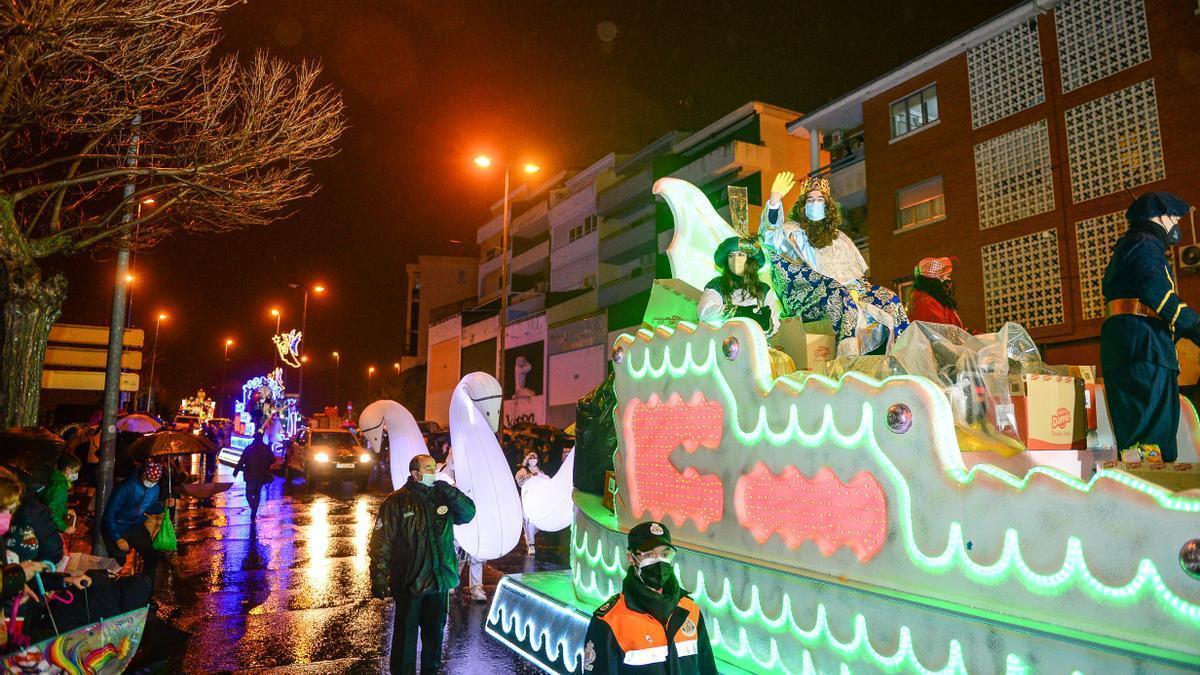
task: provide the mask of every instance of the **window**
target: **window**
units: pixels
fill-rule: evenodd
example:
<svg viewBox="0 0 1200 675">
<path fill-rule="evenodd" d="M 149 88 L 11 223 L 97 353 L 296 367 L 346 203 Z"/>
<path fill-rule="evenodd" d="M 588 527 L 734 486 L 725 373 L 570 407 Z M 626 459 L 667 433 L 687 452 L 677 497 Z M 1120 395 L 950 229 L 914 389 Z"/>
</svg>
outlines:
<svg viewBox="0 0 1200 675">
<path fill-rule="evenodd" d="M 938 120 L 938 110 L 936 90 L 935 84 L 891 104 L 892 138 L 897 138 Z"/>
<path fill-rule="evenodd" d="M 938 177 L 898 190 L 896 194 L 897 204 L 897 230 L 904 230 L 945 219 L 945 207 L 942 176 Z"/>
</svg>

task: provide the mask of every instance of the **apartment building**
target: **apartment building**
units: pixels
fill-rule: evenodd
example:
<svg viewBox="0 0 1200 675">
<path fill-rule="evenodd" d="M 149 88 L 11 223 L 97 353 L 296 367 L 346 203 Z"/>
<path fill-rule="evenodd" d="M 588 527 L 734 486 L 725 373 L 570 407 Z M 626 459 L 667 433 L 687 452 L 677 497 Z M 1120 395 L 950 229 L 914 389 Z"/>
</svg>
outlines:
<svg viewBox="0 0 1200 675">
<path fill-rule="evenodd" d="M 788 126 L 793 133 L 808 133 L 813 151 L 821 138 L 835 160 L 818 170 L 829 175 L 839 197 L 865 209 L 874 281 L 904 288 L 911 283 L 912 268 L 921 257 L 951 255 L 960 259 L 955 276 L 961 316 L 971 328 L 993 331 L 1009 320 L 1029 328 L 1050 363 L 1098 363 L 1098 333 L 1104 317 L 1100 283 L 1114 241 L 1127 228 L 1122 214 L 1135 194 L 1170 189 L 1194 204 L 1200 202 L 1200 131 L 1194 122 L 1195 103 L 1200 100 L 1200 54 L 1195 46 L 1200 30 L 1200 11 L 1194 3 L 1144 0 L 1043 0 L 1023 3 L 930 52 L 806 115 Z M 1187 264 L 1177 258 L 1182 297 L 1195 297 L 1200 288 L 1192 256 Z M 1182 246 L 1196 243 L 1194 230 L 1185 218 Z"/>
<path fill-rule="evenodd" d="M 416 263 L 406 264 L 407 281 L 405 344 L 404 355 L 415 358 L 414 366 L 425 363 L 428 351 L 428 328 L 433 310 L 476 297 L 477 289 L 478 259 L 474 257 L 419 255 Z"/>
</svg>

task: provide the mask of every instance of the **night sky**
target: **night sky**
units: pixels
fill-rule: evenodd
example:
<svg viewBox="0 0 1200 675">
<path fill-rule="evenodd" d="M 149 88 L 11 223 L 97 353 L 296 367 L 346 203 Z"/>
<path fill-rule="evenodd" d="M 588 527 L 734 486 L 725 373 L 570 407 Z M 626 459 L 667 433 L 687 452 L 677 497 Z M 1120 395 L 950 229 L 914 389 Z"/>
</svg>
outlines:
<svg viewBox="0 0 1200 675">
<path fill-rule="evenodd" d="M 1014 0 L 963 0 L 812 2 L 450 2 L 415 0 L 253 0 L 226 13 L 222 48 L 248 55 L 261 48 L 287 60 L 319 59 L 326 77 L 345 97 L 349 126 L 338 156 L 315 166 L 321 190 L 315 197 L 293 205 L 294 215 L 272 225 L 216 237 L 180 236 L 135 257 L 134 325 L 150 328 L 160 308 L 172 316 L 162 327 L 158 372 L 171 403 L 205 385 L 213 392 L 219 379 L 224 338 L 234 337 L 229 378 L 238 382 L 269 369 L 272 359 L 270 306 L 284 309 L 284 329 L 300 326 L 301 296 L 287 284 L 321 282 L 330 289 L 323 298 L 310 297 L 306 351 L 313 356 L 304 384 L 309 408 L 333 401 L 333 349 L 342 352 L 341 397 L 363 406 L 368 363 L 389 374 L 403 347 L 405 264 L 420 254 L 474 253 L 474 235 L 502 193 L 502 175 L 478 170 L 469 160 L 481 151 L 537 163 L 550 170 L 585 167 L 611 151 L 632 152 L 671 129 L 696 130 L 754 98 L 803 112 L 860 85 L 1014 5 Z M 72 282 L 61 321 L 107 325 L 112 285 L 112 261 L 85 256 L 59 262 Z"/>
</svg>

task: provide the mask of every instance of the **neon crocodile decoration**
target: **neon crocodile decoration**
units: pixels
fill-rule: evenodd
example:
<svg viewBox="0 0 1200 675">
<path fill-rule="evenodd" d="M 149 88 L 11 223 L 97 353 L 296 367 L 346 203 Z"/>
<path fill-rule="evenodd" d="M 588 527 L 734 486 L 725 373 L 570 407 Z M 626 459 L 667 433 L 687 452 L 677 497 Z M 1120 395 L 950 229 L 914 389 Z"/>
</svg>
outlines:
<svg viewBox="0 0 1200 675">
<path fill-rule="evenodd" d="M 771 380 L 764 336 L 755 324 L 736 318 L 719 327 L 683 325 L 619 337 L 614 348 L 621 443 L 615 458 L 618 480 L 616 513 L 620 531 L 660 513 L 676 526 L 672 534 L 683 546 L 796 571 L 1006 614 L 1022 622 L 1039 622 L 1189 654 L 1200 652 L 1200 582 L 1187 575 L 1179 564 L 1180 547 L 1200 533 L 1200 500 L 1171 492 L 1118 471 L 1104 470 L 1086 484 L 1053 469 L 1039 468 L 1018 477 L 986 464 L 968 470 L 961 459 L 946 398 L 928 380 L 900 375 L 881 382 L 852 373 L 839 382 L 803 371 Z M 733 598 L 749 602 L 748 589 L 732 588 Z M 723 411 L 720 430 L 711 426 L 715 409 Z M 663 494 L 684 487 L 701 495 Z M 657 462 L 638 454 L 656 452 Z M 733 340 L 740 349 L 722 349 Z"/>
<path fill-rule="evenodd" d="M 766 338 L 756 323 L 735 317 L 720 326 L 680 324 L 618 337 L 611 352 L 616 380 L 615 514 L 603 507 L 599 496 L 576 492 L 570 570 L 506 577 L 497 589 L 485 630 L 548 672 L 581 672 L 584 633 L 591 610 L 620 590 L 625 571 L 625 531 L 648 518 L 669 522 L 677 545 L 676 574 L 704 611 L 715 654 L 724 663 L 757 673 L 949 673 L 1196 672 L 1200 661 L 1200 495 L 1170 491 L 1111 468 L 1084 482 L 1047 466 L 1009 471 L 991 463 L 965 464 L 948 399 L 929 379 L 901 375 L 879 381 L 852 372 L 837 380 L 804 371 L 773 377 Z M 700 191 L 684 182 L 665 178 L 656 187 L 676 216 L 676 234 L 668 253 L 680 280 L 707 278 L 710 252 L 728 229 Z M 1196 457 L 1196 415 L 1188 404 L 1180 456 Z"/>
</svg>

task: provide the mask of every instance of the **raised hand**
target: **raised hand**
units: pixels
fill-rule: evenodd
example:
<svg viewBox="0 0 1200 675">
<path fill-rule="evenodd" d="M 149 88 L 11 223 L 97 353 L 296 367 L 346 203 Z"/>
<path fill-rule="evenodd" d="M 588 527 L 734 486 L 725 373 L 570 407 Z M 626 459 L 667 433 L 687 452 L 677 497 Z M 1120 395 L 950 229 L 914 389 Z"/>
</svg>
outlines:
<svg viewBox="0 0 1200 675">
<path fill-rule="evenodd" d="M 773 181 L 771 188 L 770 199 L 773 202 L 777 202 L 795 187 L 796 183 L 793 173 L 785 171 L 777 174 Z"/>
</svg>

